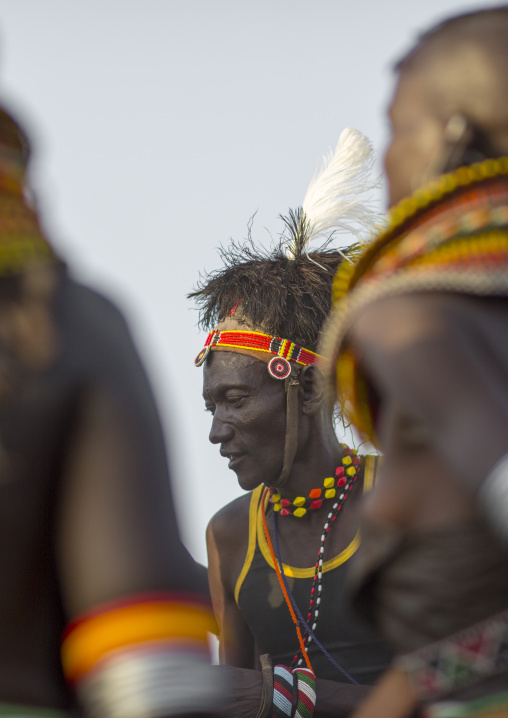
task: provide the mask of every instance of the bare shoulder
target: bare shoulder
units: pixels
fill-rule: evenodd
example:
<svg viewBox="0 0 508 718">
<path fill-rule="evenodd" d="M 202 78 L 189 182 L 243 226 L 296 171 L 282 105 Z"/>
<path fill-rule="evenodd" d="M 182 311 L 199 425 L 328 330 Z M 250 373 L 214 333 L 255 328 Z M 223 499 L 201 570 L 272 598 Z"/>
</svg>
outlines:
<svg viewBox="0 0 508 718">
<path fill-rule="evenodd" d="M 207 528 L 207 535 L 212 534 L 218 549 L 225 548 L 232 550 L 235 546 L 235 542 L 241 544 L 243 539 L 248 540 L 249 524 L 249 512 L 252 493 L 249 493 L 239 497 L 223 507 L 211 518 Z"/>
<path fill-rule="evenodd" d="M 209 522 L 206 533 L 209 559 L 209 571 L 220 573 L 222 584 L 232 591 L 237 578 L 240 573 L 247 552 L 249 539 L 249 510 L 252 493 L 249 493 L 236 499 L 225 506 L 216 513 Z"/>
</svg>

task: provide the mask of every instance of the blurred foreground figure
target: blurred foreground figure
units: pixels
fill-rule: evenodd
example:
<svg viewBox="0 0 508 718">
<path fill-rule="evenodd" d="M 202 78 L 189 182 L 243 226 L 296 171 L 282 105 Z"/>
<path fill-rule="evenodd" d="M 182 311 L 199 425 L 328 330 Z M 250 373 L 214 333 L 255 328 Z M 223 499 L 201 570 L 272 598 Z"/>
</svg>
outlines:
<svg viewBox="0 0 508 718">
<path fill-rule="evenodd" d="M 454 18 L 429 32 L 398 67 L 399 81 L 390 109 L 392 136 L 385 159 L 392 208 L 389 228 L 369 247 L 353 268 L 340 269 L 334 284 L 335 306 L 322 349 L 330 361 L 330 378 L 357 427 L 385 452 L 382 475 L 365 502 L 361 552 L 354 577 L 355 602 L 401 655 L 357 716 L 406 716 L 419 704 L 425 716 L 508 716 L 508 7 Z"/>
<path fill-rule="evenodd" d="M 102 718 L 208 715 L 218 710 L 223 695 L 207 659 L 207 630 L 214 626 L 198 570 L 179 538 L 170 490 L 163 436 L 152 394 L 127 326 L 116 308 L 101 296 L 75 282 L 44 236 L 28 197 L 25 175 L 29 154 L 28 140 L 14 120 L 0 109 L 0 576 L 0 715 L 52 716 L 81 713 Z"/>
<path fill-rule="evenodd" d="M 373 160 L 369 141 L 353 129 L 343 131 L 334 154 L 313 181 L 301 208 L 286 218 L 286 233 L 269 252 L 252 244 L 233 245 L 221 253 L 225 266 L 207 276 L 195 294 L 201 309 L 201 325 L 211 331 L 195 363 L 203 368 L 203 396 L 211 417 L 210 442 L 217 444 L 246 494 L 225 506 L 212 519 L 207 530 L 210 588 L 220 630 L 221 661 L 237 668 L 232 674 L 236 685 L 242 669 L 258 669 L 260 656 L 270 654 L 275 670 L 265 665 L 265 693 L 260 715 L 275 715 L 303 715 L 298 709 L 300 692 L 307 690 L 309 712 L 317 695 L 315 716 L 347 716 L 390 663 L 391 653 L 353 613 L 345 600 L 344 587 L 359 544 L 358 511 L 362 496 L 375 483 L 377 456 L 361 456 L 337 440 L 333 420 L 333 404 L 315 392 L 321 358 L 316 352 L 320 328 L 330 309 L 332 280 L 338 265 L 349 260 L 350 251 L 333 248 L 329 239 L 338 228 L 350 232 L 357 222 L 365 229 L 376 217 L 359 198 L 373 183 L 368 179 Z M 329 238 L 320 247 L 312 243 L 319 235 Z M 260 694 L 249 716 L 255 717 L 261 702 Z"/>
</svg>

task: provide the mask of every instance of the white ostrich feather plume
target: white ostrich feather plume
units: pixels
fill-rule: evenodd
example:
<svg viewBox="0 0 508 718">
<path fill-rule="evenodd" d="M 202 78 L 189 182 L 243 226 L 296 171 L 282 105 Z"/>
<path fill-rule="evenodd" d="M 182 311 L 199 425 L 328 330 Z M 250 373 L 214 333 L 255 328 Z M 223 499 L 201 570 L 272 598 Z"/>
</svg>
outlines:
<svg viewBox="0 0 508 718">
<path fill-rule="evenodd" d="M 380 178 L 371 179 L 374 162 L 374 154 L 369 140 L 357 130 L 346 128 L 341 134 L 334 153 L 330 152 L 324 160 L 323 166 L 310 182 L 302 206 L 304 216 L 309 224 L 308 243 L 327 232 L 338 230 L 352 234 L 356 237 L 378 225 L 382 216 L 374 207 L 371 199 L 365 195 L 380 185 Z M 288 256 L 294 256 L 291 245 L 288 248 Z"/>
</svg>

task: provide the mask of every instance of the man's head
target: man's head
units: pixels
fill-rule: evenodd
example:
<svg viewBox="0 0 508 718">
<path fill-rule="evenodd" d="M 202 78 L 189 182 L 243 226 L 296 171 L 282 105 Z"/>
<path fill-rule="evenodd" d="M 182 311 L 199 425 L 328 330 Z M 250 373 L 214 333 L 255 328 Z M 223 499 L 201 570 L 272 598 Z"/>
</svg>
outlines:
<svg viewBox="0 0 508 718">
<path fill-rule="evenodd" d="M 303 452 L 310 435 L 312 422 L 321 421 L 322 398 L 313 391 L 317 369 L 315 365 L 289 360 L 290 374 L 283 382 L 269 373 L 267 360 L 278 357 L 268 352 L 231 347 L 217 345 L 204 362 L 204 397 L 207 408 L 213 414 L 210 442 L 220 444 L 221 455 L 230 458 L 230 468 L 236 473 L 241 487 L 249 491 L 261 483 L 276 484 L 287 457 L 287 426 L 289 382 L 298 378 L 293 410 L 297 413 L 295 446 Z M 333 276 L 344 255 L 341 251 L 329 249 L 325 246 L 309 254 L 299 253 L 291 260 L 286 255 L 286 242 L 282 239 L 271 252 L 257 251 L 251 242 L 241 246 L 235 245 L 221 253 L 225 266 L 204 279 L 194 294 L 200 308 L 200 325 L 205 329 L 217 328 L 223 332 L 233 331 L 252 333 L 253 337 L 265 335 L 286 340 L 315 353 L 321 326 L 330 308 Z M 331 410 L 327 420 L 331 427 Z"/>
<path fill-rule="evenodd" d="M 397 64 L 398 82 L 389 110 L 392 134 L 385 156 L 385 169 L 389 185 L 389 205 L 394 205 L 431 179 L 445 171 L 486 158 L 508 155 L 508 5 L 452 18 L 427 32 L 413 49 Z"/>
</svg>

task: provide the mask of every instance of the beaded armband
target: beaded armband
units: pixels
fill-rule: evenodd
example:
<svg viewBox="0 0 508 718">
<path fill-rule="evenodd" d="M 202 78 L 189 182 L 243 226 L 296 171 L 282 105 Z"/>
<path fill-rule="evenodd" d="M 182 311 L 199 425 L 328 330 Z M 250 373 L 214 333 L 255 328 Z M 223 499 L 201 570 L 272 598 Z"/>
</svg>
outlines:
<svg viewBox="0 0 508 718">
<path fill-rule="evenodd" d="M 143 715 L 147 718 L 198 713 L 211 713 L 220 710 L 224 692 L 221 681 L 209 664 L 207 633 L 214 630 L 215 621 L 207 605 L 187 596 L 168 594 L 157 594 L 105 605 L 87 613 L 71 623 L 65 634 L 62 649 L 63 668 L 68 681 L 73 685 L 88 715 L 99 718 L 133 718 Z"/>
<path fill-rule="evenodd" d="M 406 674 L 421 701 L 435 700 L 488 677 L 505 673 L 508 668 L 508 610 L 480 623 L 474 625 L 438 642 L 431 644 L 409 654 L 404 655 L 397 659 L 395 666 Z"/>
</svg>

